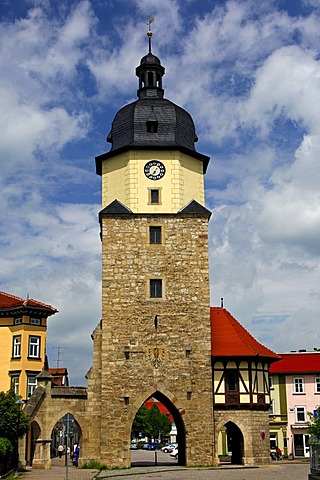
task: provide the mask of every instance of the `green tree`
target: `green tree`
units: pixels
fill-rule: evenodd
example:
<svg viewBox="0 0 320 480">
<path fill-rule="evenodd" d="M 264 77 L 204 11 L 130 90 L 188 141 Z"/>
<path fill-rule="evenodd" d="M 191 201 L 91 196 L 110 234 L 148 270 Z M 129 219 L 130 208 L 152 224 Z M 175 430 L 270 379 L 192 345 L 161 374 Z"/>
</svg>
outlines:
<svg viewBox="0 0 320 480">
<path fill-rule="evenodd" d="M 137 413 L 133 423 L 132 430 L 132 437 L 138 437 L 140 432 L 144 436 L 151 437 L 157 440 L 160 435 L 161 439 L 169 434 L 171 430 L 171 422 L 169 418 L 166 414 L 162 414 L 157 406 L 153 405 L 149 411 L 144 404 Z"/>
<path fill-rule="evenodd" d="M 169 418 L 166 414 L 162 414 L 159 409 L 157 405 L 153 405 L 149 411 L 150 437 L 157 438 L 161 439 L 169 434 L 171 429 L 171 422 Z"/>
<path fill-rule="evenodd" d="M 7 458 L 11 456 L 13 452 L 13 446 L 9 439 L 5 438 L 0 438 L 0 459 L 2 459 Z"/>
<path fill-rule="evenodd" d="M 139 433 L 141 433 L 143 437 L 148 435 L 149 429 L 148 414 L 148 410 L 147 408 L 144 404 L 138 411 L 133 422 L 132 429 L 132 438 L 137 438 L 139 437 Z"/>
<path fill-rule="evenodd" d="M 312 437 L 311 442 L 315 443 L 319 443 L 320 441 L 320 407 L 318 407 L 316 411 L 316 415 L 312 414 L 313 413 L 308 413 L 310 421 L 309 422 L 308 432 Z"/>
<path fill-rule="evenodd" d="M 16 405 L 16 401 L 20 398 L 11 390 L 6 393 L 4 392 L 0 392 L 0 437 L 6 438 L 13 444 L 16 442 L 17 438 L 22 436 L 28 431 L 29 425 L 29 416 L 20 410 L 20 405 Z"/>
</svg>

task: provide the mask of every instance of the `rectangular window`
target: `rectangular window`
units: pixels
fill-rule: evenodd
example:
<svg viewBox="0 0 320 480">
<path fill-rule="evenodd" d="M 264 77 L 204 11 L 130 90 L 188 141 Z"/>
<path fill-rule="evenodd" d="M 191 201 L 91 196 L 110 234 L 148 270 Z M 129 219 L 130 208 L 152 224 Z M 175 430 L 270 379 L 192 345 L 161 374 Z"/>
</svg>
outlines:
<svg viewBox="0 0 320 480">
<path fill-rule="evenodd" d="M 269 388 L 270 390 L 274 388 L 273 383 L 273 377 L 271 376 L 269 376 Z"/>
<path fill-rule="evenodd" d="M 37 318 L 30 318 L 30 324 L 33 325 L 41 325 L 41 320 Z"/>
<path fill-rule="evenodd" d="M 277 437 L 276 433 L 270 433 L 270 449 L 274 450 L 277 446 Z"/>
<path fill-rule="evenodd" d="M 299 422 L 306 422 L 306 407 L 304 406 L 298 406 L 300 407 L 296 407 L 296 421 Z"/>
<path fill-rule="evenodd" d="M 29 336 L 29 349 L 28 356 L 31 358 L 40 358 L 40 337 L 36 336 Z"/>
<path fill-rule="evenodd" d="M 294 393 L 304 393 L 304 378 L 295 378 L 293 379 L 294 385 Z"/>
<path fill-rule="evenodd" d="M 152 204 L 160 204 L 160 190 L 158 189 L 150 189 L 149 192 L 149 203 Z"/>
<path fill-rule="evenodd" d="M 150 298 L 162 298 L 162 280 L 160 279 L 151 279 L 150 282 Z"/>
<path fill-rule="evenodd" d="M 37 385 L 37 380 L 35 375 L 28 375 L 27 380 L 27 398 L 29 398 L 33 393 Z"/>
<path fill-rule="evenodd" d="M 271 400 L 269 410 L 269 415 L 274 415 L 274 400 Z"/>
<path fill-rule="evenodd" d="M 162 230 L 161 226 L 150 226 L 149 229 L 149 238 L 150 244 L 161 244 L 162 242 Z"/>
<path fill-rule="evenodd" d="M 19 393 L 19 375 L 18 375 L 15 374 L 11 376 L 11 383 L 10 388 L 14 391 L 15 395 L 18 395 Z"/>
<path fill-rule="evenodd" d="M 13 337 L 13 344 L 12 357 L 15 358 L 20 358 L 21 356 L 21 335 L 18 335 Z"/>
<path fill-rule="evenodd" d="M 238 390 L 238 377 L 237 372 L 233 371 L 228 371 L 230 372 L 226 372 L 226 388 L 228 392 L 237 392 Z"/>
<path fill-rule="evenodd" d="M 22 318 L 20 317 L 16 318 L 14 320 L 14 325 L 17 325 L 22 324 Z"/>
<path fill-rule="evenodd" d="M 315 391 L 316 393 L 320 393 L 320 377 L 315 377 Z"/>
</svg>

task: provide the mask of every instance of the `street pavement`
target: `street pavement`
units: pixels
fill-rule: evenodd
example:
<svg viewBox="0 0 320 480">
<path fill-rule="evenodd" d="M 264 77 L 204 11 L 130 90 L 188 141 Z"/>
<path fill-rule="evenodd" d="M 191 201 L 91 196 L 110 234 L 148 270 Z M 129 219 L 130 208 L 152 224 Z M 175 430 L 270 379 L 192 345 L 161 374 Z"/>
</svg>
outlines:
<svg viewBox="0 0 320 480">
<path fill-rule="evenodd" d="M 308 480 L 308 475 L 310 471 L 309 463 L 300 463 L 296 461 L 283 461 L 273 462 L 269 465 L 256 468 L 250 468 L 228 465 L 217 468 L 189 468 L 177 466 L 176 461 L 167 457 L 159 452 L 158 459 L 158 465 L 154 466 L 154 452 L 145 452 L 143 458 L 149 458 L 142 467 L 141 457 L 137 459 L 136 452 L 132 452 L 133 468 L 122 470 L 108 470 L 100 471 L 83 469 L 74 467 L 70 465 L 66 477 L 66 468 L 64 465 L 64 459 L 53 459 L 52 468 L 48 470 L 32 470 L 19 474 L 20 479 L 29 480 L 100 480 L 104 479 L 125 480 L 235 480 Z"/>
</svg>

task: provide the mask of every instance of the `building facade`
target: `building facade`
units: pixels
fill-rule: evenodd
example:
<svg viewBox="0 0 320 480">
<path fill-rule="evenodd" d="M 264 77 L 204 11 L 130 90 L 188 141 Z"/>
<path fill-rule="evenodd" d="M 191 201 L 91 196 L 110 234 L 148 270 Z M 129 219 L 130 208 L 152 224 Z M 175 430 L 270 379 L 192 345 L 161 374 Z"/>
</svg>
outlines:
<svg viewBox="0 0 320 480">
<path fill-rule="evenodd" d="M 25 400 L 29 399 L 36 388 L 37 382 L 36 376 L 41 372 L 45 359 L 47 318 L 58 311 L 51 306 L 29 298 L 25 299 L 0 291 L 0 391 L 7 391 L 11 388 Z"/>
<path fill-rule="evenodd" d="M 273 442 L 271 446 L 278 446 L 283 451 L 284 455 L 290 458 L 310 457 L 308 426 L 309 418 L 308 413 L 312 414 L 320 405 L 320 352 L 312 352 L 300 351 L 281 354 L 281 360 L 271 366 L 270 372 L 271 382 L 270 436 Z"/>
<path fill-rule="evenodd" d="M 268 463 L 270 458 L 269 439 L 269 414 L 270 402 L 269 371 L 270 365 L 279 360 L 279 356 L 255 340 L 243 326 L 225 309 L 221 307 L 211 307 L 211 342 L 213 389 L 213 404 L 215 424 L 215 447 L 218 452 L 218 456 L 226 460 L 230 457 L 231 463 L 250 465 Z"/>
</svg>

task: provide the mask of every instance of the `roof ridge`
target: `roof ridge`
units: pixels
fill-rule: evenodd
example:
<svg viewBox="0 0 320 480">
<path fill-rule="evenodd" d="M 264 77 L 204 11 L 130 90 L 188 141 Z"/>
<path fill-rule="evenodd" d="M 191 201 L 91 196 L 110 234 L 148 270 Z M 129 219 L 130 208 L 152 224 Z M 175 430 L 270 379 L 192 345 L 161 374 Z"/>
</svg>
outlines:
<svg viewBox="0 0 320 480">
<path fill-rule="evenodd" d="M 8 293 L 3 291 L 0 291 L 0 296 L 1 294 L 6 296 L 12 298 L 23 301 L 27 300 L 26 299 L 22 299 L 24 298 Z"/>
<path fill-rule="evenodd" d="M 210 312 L 212 333 L 211 342 L 213 355 L 222 356 L 243 356 L 269 358 L 272 362 L 281 357 L 256 339 L 229 311 L 222 307 L 210 307 Z"/>
<path fill-rule="evenodd" d="M 246 340 L 242 334 L 242 331 L 245 331 L 248 336 L 253 340 L 263 347 L 267 348 L 260 342 L 241 324 L 237 320 L 228 310 L 224 309 L 226 312 L 231 318 L 233 322 L 231 325 L 232 325 L 237 334 L 250 350 L 254 353 L 256 353 L 252 346 L 247 343 Z M 239 330 L 235 329 L 234 324 L 240 327 Z"/>
</svg>

